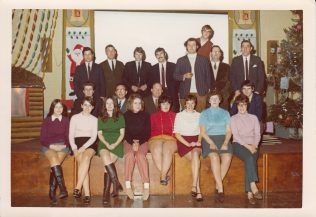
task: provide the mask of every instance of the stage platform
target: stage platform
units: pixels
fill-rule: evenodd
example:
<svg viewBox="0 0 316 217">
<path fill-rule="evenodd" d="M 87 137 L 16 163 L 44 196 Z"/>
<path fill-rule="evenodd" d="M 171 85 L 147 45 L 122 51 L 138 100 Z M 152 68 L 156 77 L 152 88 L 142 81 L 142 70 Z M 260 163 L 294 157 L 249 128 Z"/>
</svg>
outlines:
<svg viewBox="0 0 316 217">
<path fill-rule="evenodd" d="M 258 187 L 264 192 L 266 199 L 272 195 L 286 194 L 301 195 L 302 191 L 302 140 L 288 140 L 282 139 L 282 144 L 267 144 L 261 146 L 258 162 L 258 172 L 259 180 Z M 32 201 L 20 199 L 22 195 L 34 195 L 34 198 L 43 198 L 47 197 L 48 188 L 49 168 L 48 161 L 40 152 L 40 147 L 39 140 L 35 139 L 27 142 L 12 144 L 11 172 L 11 181 L 12 205 L 23 206 L 23 200 L 26 206 Z M 151 202 L 155 198 L 165 197 L 175 200 L 183 200 L 180 198 L 189 198 L 192 183 L 191 176 L 191 162 L 175 153 L 172 166 L 169 173 L 171 179 L 168 186 L 162 186 L 159 182 L 159 174 L 152 160 L 150 152 L 147 156 L 149 164 L 150 180 Z M 244 171 L 242 162 L 234 156 L 228 173 L 224 181 L 224 190 L 226 195 L 233 198 L 238 197 L 244 198 Z M 90 180 L 91 196 L 98 198 L 102 195 L 103 185 L 103 173 L 104 169 L 100 157 L 96 156 L 92 159 L 90 170 Z M 201 190 L 204 196 L 210 198 L 214 196 L 215 183 L 210 168 L 210 159 L 201 159 Z M 75 171 L 76 165 L 73 156 L 68 156 L 63 165 L 66 185 L 71 194 L 76 182 L 76 175 Z M 141 194 L 142 190 L 142 184 L 139 176 L 137 167 L 135 167 L 133 182 L 133 186 L 136 192 Z M 120 181 L 124 184 L 124 159 L 119 159 L 116 164 Z M 296 196 L 295 205 L 290 203 L 284 207 L 301 207 L 301 196 Z M 123 190 L 120 197 L 126 198 Z M 260 207 L 269 207 L 269 203 L 261 202 L 267 204 Z M 72 196 L 67 201 L 72 200 Z M 73 202 L 68 202 L 65 204 L 70 204 Z M 236 205 L 231 207 L 240 207 Z"/>
</svg>

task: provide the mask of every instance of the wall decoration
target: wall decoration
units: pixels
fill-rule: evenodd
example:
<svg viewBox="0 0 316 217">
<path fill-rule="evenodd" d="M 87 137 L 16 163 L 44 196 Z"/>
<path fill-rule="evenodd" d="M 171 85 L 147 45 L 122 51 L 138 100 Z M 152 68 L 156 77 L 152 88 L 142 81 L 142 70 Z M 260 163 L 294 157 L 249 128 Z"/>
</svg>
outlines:
<svg viewBox="0 0 316 217">
<path fill-rule="evenodd" d="M 255 21 L 255 11 L 249 10 L 238 10 L 234 12 L 234 18 L 237 25 L 242 29 L 248 29 L 252 27 Z"/>
<path fill-rule="evenodd" d="M 67 17 L 68 21 L 72 27 L 73 26 L 79 27 L 86 23 L 89 17 L 89 11 L 87 10 L 74 9 L 72 10 L 67 10 Z"/>
<path fill-rule="evenodd" d="M 257 42 L 256 37 L 256 30 L 254 29 L 247 30 L 239 29 L 235 29 L 233 30 L 233 34 L 232 53 L 232 57 L 234 57 L 240 55 L 240 51 L 241 43 L 243 40 L 250 40 L 250 41 L 254 47 L 253 51 L 254 50 L 256 50 L 256 46 Z"/>
<path fill-rule="evenodd" d="M 90 28 L 88 27 L 68 27 L 65 32 L 66 36 L 66 43 L 65 64 L 65 74 L 66 86 L 65 91 L 66 89 L 65 99 L 75 99 L 73 79 L 74 78 L 75 70 L 76 66 L 81 64 L 83 61 L 82 51 L 83 47 L 90 47 L 91 45 Z"/>
</svg>

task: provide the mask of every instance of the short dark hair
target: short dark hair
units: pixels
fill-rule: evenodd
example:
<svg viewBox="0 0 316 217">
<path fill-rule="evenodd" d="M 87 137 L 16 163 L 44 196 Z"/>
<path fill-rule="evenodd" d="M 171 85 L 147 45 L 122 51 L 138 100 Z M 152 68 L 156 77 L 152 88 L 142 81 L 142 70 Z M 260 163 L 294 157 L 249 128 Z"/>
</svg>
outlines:
<svg viewBox="0 0 316 217">
<path fill-rule="evenodd" d="M 86 86 L 90 86 L 94 88 L 92 89 L 95 90 L 95 86 L 94 82 L 89 81 L 85 81 L 87 82 L 84 82 L 82 86 L 83 86 L 83 90 Z"/>
<path fill-rule="evenodd" d="M 184 42 L 184 46 L 187 47 L 188 42 L 193 41 L 195 41 L 197 48 L 196 50 L 198 50 L 201 46 L 199 41 L 195 38 L 191 38 L 193 37 L 189 38 Z"/>
<path fill-rule="evenodd" d="M 170 105 L 170 109 L 172 106 L 172 100 L 170 96 L 166 95 L 163 95 L 159 97 L 158 102 L 158 108 L 161 109 L 161 104 L 164 103 L 168 102 Z"/>
<path fill-rule="evenodd" d="M 243 94 L 241 94 L 237 96 L 235 100 L 235 104 L 238 105 L 240 103 L 246 103 L 248 107 L 249 102 L 249 98 L 245 95 Z"/>
<path fill-rule="evenodd" d="M 155 51 L 155 57 L 157 53 L 162 51 L 163 53 L 164 51 L 164 56 L 167 61 L 168 59 L 168 54 L 165 50 L 164 48 L 158 47 Z"/>
<path fill-rule="evenodd" d="M 214 31 L 211 27 L 211 26 L 207 24 L 203 26 L 201 30 L 201 32 L 205 30 L 210 30 L 211 33 L 209 39 L 212 39 L 214 35 Z"/>
<path fill-rule="evenodd" d="M 49 114 L 48 112 L 47 117 L 49 117 L 53 115 L 54 113 L 54 109 L 56 105 L 56 104 L 60 103 L 62 105 L 63 109 L 62 116 L 68 117 L 67 108 L 62 102 L 60 99 L 54 99 L 51 104 L 49 110 Z"/>
<path fill-rule="evenodd" d="M 240 89 L 241 89 L 245 86 L 249 86 L 253 88 L 254 90 L 255 88 L 255 84 L 249 80 L 244 80 L 241 84 Z"/>
<path fill-rule="evenodd" d="M 141 47 L 136 47 L 134 50 L 133 55 L 134 53 L 134 57 L 136 52 L 141 53 L 143 54 L 142 58 L 143 62 L 146 58 L 146 54 L 143 48 Z"/>
<path fill-rule="evenodd" d="M 86 100 L 88 102 L 94 107 L 95 107 L 95 102 L 93 98 L 94 97 L 87 96 L 83 98 L 81 102 L 82 106 Z"/>
<path fill-rule="evenodd" d="M 115 89 L 119 86 L 123 86 L 127 92 L 127 86 L 123 83 L 118 83 L 117 85 L 116 83 Z"/>
<path fill-rule="evenodd" d="M 197 97 L 194 95 L 190 94 L 186 96 L 185 99 L 185 103 L 188 101 L 194 101 L 195 104 L 194 109 L 196 107 L 197 103 Z"/>
<path fill-rule="evenodd" d="M 82 51 L 82 54 L 83 56 L 85 52 L 90 51 L 92 51 L 90 52 L 94 55 L 92 56 L 95 56 L 95 53 L 93 49 L 89 47 L 84 47 Z"/>
<path fill-rule="evenodd" d="M 108 44 L 105 48 L 105 52 L 107 49 L 108 48 L 113 48 L 114 49 L 116 53 L 115 58 L 116 59 L 118 55 L 117 49 L 111 44 Z"/>
<path fill-rule="evenodd" d="M 211 49 L 211 53 L 213 50 L 213 48 L 219 48 L 221 54 L 220 61 L 222 62 L 224 58 L 224 54 L 220 46 L 218 45 L 213 45 Z"/>
</svg>

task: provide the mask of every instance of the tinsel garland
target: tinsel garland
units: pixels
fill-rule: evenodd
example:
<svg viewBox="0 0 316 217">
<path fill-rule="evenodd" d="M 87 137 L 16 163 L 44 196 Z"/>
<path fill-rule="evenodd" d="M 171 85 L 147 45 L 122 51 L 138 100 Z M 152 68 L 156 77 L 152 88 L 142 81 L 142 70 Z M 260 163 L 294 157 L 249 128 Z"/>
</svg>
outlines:
<svg viewBox="0 0 316 217">
<path fill-rule="evenodd" d="M 13 34 L 14 36 L 12 39 L 12 44 L 11 53 L 12 53 L 15 47 L 17 39 L 17 37 L 20 31 L 21 22 L 23 17 L 24 11 L 24 9 L 18 11 L 21 11 L 21 14 L 18 16 L 16 32 Z M 14 10 L 14 12 L 12 16 L 12 21 L 13 21 L 16 14 L 16 10 Z"/>
</svg>

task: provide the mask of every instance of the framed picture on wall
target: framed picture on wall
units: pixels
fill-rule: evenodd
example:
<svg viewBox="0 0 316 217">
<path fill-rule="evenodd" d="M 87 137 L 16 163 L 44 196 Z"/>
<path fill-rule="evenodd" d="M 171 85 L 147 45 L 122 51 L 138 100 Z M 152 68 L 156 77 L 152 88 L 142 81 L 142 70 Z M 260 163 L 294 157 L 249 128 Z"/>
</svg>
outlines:
<svg viewBox="0 0 316 217">
<path fill-rule="evenodd" d="M 234 16 L 236 24 L 242 29 L 248 29 L 252 27 L 255 21 L 255 11 L 249 10 L 237 10 L 234 12 Z"/>
</svg>

